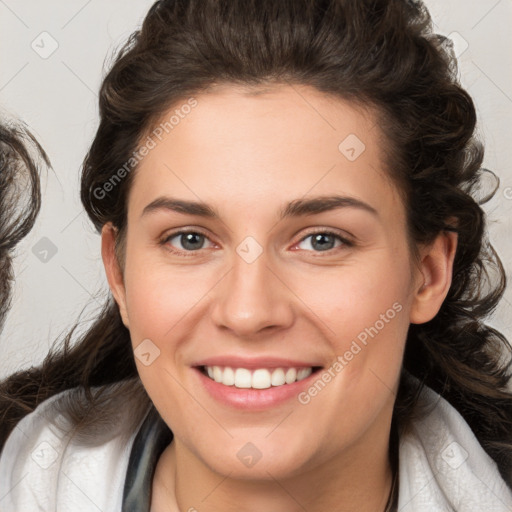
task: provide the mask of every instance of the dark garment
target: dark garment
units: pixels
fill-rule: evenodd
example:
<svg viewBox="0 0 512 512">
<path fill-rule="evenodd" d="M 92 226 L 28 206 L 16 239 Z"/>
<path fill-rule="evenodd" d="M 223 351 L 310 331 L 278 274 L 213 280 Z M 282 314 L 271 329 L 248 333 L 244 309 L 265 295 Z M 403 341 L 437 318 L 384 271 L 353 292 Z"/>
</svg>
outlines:
<svg viewBox="0 0 512 512">
<path fill-rule="evenodd" d="M 134 440 L 129 460 L 123 494 L 122 512 L 150 512 L 152 482 L 157 463 L 160 456 L 173 439 L 173 434 L 161 417 L 155 407 L 152 405 Z"/>
</svg>

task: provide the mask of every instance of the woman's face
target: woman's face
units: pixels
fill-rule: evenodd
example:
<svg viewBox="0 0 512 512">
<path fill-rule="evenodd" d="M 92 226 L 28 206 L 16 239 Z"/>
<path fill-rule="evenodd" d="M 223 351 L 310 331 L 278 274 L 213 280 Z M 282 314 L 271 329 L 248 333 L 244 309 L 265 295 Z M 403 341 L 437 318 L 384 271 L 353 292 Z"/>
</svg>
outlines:
<svg viewBox="0 0 512 512">
<path fill-rule="evenodd" d="M 375 118 L 368 112 L 307 87 L 283 86 L 255 96 L 226 85 L 187 103 L 192 108 L 176 106 L 162 117 L 163 123 L 179 110 L 171 126 L 153 133 L 154 143 L 137 168 L 129 198 L 123 283 L 108 276 L 131 337 L 141 380 L 163 419 L 174 432 L 177 448 L 199 464 L 231 477 L 275 479 L 333 462 L 338 455 L 360 458 L 386 442 L 409 322 L 423 320 L 417 303 L 424 276 L 411 261 L 407 243 L 404 207 L 382 164 L 385 144 Z M 205 375 L 207 366 L 220 383 Z"/>
</svg>

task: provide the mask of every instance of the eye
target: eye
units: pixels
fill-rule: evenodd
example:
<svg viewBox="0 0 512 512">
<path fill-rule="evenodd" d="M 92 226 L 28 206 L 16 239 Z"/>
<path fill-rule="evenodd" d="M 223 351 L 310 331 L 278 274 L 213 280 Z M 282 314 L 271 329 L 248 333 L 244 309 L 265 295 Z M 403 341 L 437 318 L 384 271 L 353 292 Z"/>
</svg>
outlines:
<svg viewBox="0 0 512 512">
<path fill-rule="evenodd" d="M 198 231 L 188 231 L 182 230 L 167 235 L 159 242 L 173 252 L 178 253 L 193 253 L 205 248 L 205 242 L 209 243 L 212 248 L 215 244 L 204 234 Z M 299 249 L 308 250 L 313 249 L 314 252 L 325 252 L 342 247 L 352 247 L 354 243 L 335 233 L 328 231 L 319 231 L 308 235 L 302 238 L 300 242 L 296 245 Z"/>
<path fill-rule="evenodd" d="M 176 249 L 176 252 L 193 252 L 204 248 L 205 241 L 211 241 L 203 234 L 196 231 L 178 231 L 167 236 L 161 241 L 162 245 L 171 246 L 171 250 Z M 177 242 L 178 247 L 174 246 Z"/>
<path fill-rule="evenodd" d="M 335 233 L 327 231 L 321 231 L 312 233 L 303 238 L 297 245 L 300 249 L 310 250 L 312 248 L 316 252 L 324 252 L 344 246 L 349 247 L 353 246 L 354 244 L 345 238 Z M 305 245 L 305 247 L 300 247 L 301 243 Z M 335 244 L 339 241 L 338 245 Z"/>
</svg>

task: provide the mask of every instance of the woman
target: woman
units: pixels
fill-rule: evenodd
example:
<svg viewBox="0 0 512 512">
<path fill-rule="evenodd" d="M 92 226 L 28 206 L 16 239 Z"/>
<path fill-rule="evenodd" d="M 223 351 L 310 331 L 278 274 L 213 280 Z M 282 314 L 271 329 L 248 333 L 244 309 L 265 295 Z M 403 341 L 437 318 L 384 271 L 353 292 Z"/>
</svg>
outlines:
<svg viewBox="0 0 512 512">
<path fill-rule="evenodd" d="M 482 322 L 503 294 L 505 283 L 502 265 L 485 238 L 484 214 L 470 194 L 479 188 L 483 148 L 473 137 L 476 119 L 473 101 L 456 81 L 456 67 L 444 39 L 432 34 L 430 17 L 421 3 L 409 1 L 313 0 L 201 1 L 155 2 L 139 31 L 132 35 L 103 82 L 100 94 L 100 125 L 83 166 L 81 198 L 102 239 L 102 256 L 112 296 L 94 325 L 73 345 L 69 334 L 62 349 L 50 354 L 42 366 L 13 376 L 3 384 L 4 423 L 12 430 L 0 457 L 0 504 L 3 510 L 121 510 L 125 511 L 334 510 L 383 511 L 509 510 L 512 505 L 512 396 L 507 390 L 510 373 L 510 348 L 503 336 Z M 487 282 L 490 268 L 498 273 L 497 281 Z"/>
</svg>

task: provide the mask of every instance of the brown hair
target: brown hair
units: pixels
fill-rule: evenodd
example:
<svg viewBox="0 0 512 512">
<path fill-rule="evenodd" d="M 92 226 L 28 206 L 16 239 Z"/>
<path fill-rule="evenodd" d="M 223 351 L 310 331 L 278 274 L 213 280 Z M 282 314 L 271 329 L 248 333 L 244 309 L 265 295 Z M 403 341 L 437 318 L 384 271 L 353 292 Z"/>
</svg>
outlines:
<svg viewBox="0 0 512 512">
<path fill-rule="evenodd" d="M 100 89 L 100 125 L 83 165 L 81 196 L 85 209 L 98 231 L 109 221 L 120 230 L 118 241 L 122 244 L 126 222 L 127 199 L 136 165 L 111 187 L 104 187 L 132 157 L 142 137 L 170 107 L 217 84 L 263 87 L 276 83 L 303 84 L 337 97 L 374 106 L 380 117 L 379 124 L 389 144 L 389 171 L 403 195 L 408 215 L 409 236 L 413 245 L 430 242 L 442 231 L 455 230 L 459 236 L 452 285 L 438 315 L 429 323 L 410 326 L 394 417 L 404 426 L 412 415 L 420 387 L 426 384 L 441 394 L 462 414 L 507 481 L 512 483 L 512 396 L 507 390 L 511 367 L 510 346 L 501 334 L 482 322 L 493 311 L 505 289 L 505 275 L 500 261 L 485 236 L 485 215 L 472 195 L 481 187 L 483 147 L 475 138 L 476 113 L 472 100 L 458 82 L 456 62 L 447 40 L 433 33 L 429 13 L 420 1 L 406 0 L 160 0 L 151 7 L 140 30 L 135 32 L 118 54 Z M 56 392 L 75 387 L 88 393 L 90 406 L 98 417 L 102 409 L 101 397 L 94 400 L 89 387 L 118 383 L 117 397 L 122 400 L 134 387 L 140 391 L 140 402 L 149 402 L 137 375 L 128 329 L 123 326 L 117 307 L 110 296 L 92 327 L 71 346 L 72 332 L 65 338 L 63 347 L 50 354 L 41 367 L 15 374 L 1 385 L 2 429 L 0 443 L 23 415 Z M 76 423 L 92 420 L 90 412 L 69 402 Z M 417 385 L 408 376 L 413 375 L 421 382 Z"/>
<path fill-rule="evenodd" d="M 32 228 L 40 209 L 41 202 L 40 181 L 39 172 L 41 168 L 50 165 L 47 155 L 23 122 L 12 120 L 8 122 L 4 120 L 0 125 L 0 330 L 3 325 L 6 313 L 11 304 L 11 291 L 14 277 L 12 268 L 13 252 L 16 246 L 29 232 Z"/>
</svg>

